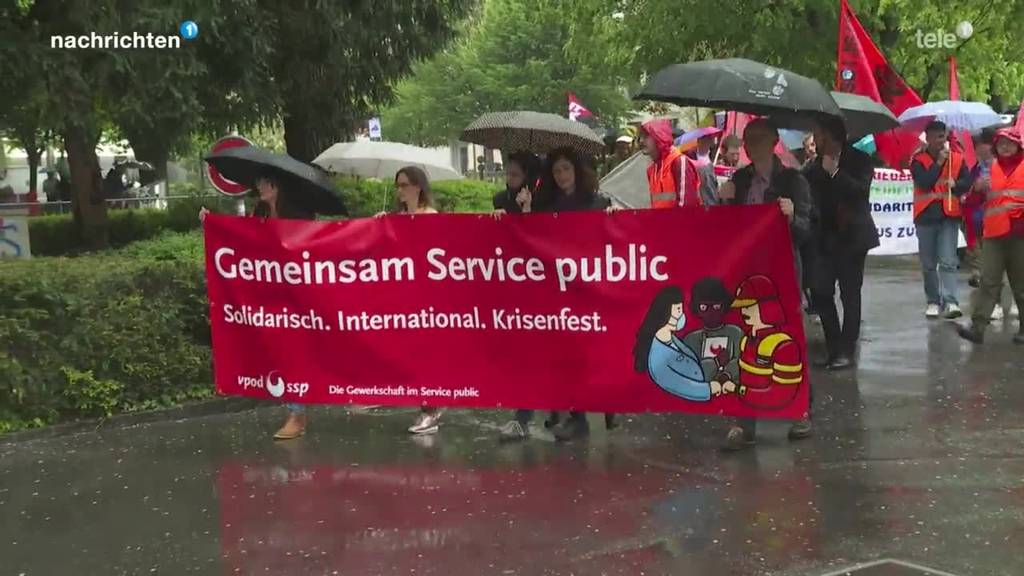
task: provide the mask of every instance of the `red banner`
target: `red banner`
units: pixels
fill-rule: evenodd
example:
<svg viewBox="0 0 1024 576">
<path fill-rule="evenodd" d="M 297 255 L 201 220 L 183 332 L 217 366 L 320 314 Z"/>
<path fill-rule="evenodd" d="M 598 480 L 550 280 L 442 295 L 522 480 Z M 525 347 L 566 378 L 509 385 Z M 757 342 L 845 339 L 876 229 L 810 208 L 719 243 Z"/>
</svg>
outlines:
<svg viewBox="0 0 1024 576">
<path fill-rule="evenodd" d="M 792 419 L 804 416 L 808 405 L 805 342 L 788 225 L 774 205 L 629 212 L 541 214 L 523 216 L 437 215 L 318 223 L 213 216 L 205 220 L 207 268 L 217 390 L 221 393 L 278 399 L 289 402 L 523 408 L 612 412 L 676 411 Z"/>
<path fill-rule="evenodd" d="M 885 105 L 897 117 L 909 108 L 924 103 L 917 94 L 891 66 L 862 25 L 846 0 L 841 0 L 841 12 L 839 20 L 836 90 L 866 96 Z M 921 144 L 916 134 L 895 130 L 874 135 L 879 157 L 892 168 L 907 168 L 913 151 Z"/>
</svg>

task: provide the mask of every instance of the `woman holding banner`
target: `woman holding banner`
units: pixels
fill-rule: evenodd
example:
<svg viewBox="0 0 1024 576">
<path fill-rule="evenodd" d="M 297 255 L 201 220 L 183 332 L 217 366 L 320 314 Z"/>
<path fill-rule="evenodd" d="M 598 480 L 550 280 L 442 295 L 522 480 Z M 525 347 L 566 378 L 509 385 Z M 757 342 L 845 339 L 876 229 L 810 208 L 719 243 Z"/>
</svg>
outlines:
<svg viewBox="0 0 1024 576">
<path fill-rule="evenodd" d="M 568 211 L 614 210 L 610 200 L 598 193 L 598 180 L 591 158 L 585 158 L 571 148 L 559 148 L 548 153 L 542 174 L 541 188 L 536 195 L 530 194 L 523 205 L 523 213 L 538 212 L 554 213 Z M 545 425 L 553 428 L 553 432 L 557 440 L 564 441 L 585 437 L 589 434 L 589 426 L 584 412 L 571 412 L 569 418 L 560 422 L 557 413 Z M 605 414 L 606 428 L 611 429 L 617 426 L 613 414 Z"/>
<path fill-rule="evenodd" d="M 397 214 L 415 215 L 432 214 L 438 213 L 434 206 L 428 177 L 423 170 L 415 166 L 406 166 L 397 171 L 395 178 L 397 209 Z M 420 413 L 414 423 L 407 430 L 412 434 L 419 435 L 434 434 L 439 430 L 439 423 L 443 410 L 436 407 L 423 406 Z M 375 217 L 384 217 L 387 212 L 380 212 Z"/>
<path fill-rule="evenodd" d="M 311 220 L 315 219 L 315 214 L 290 200 L 290 196 L 282 185 L 283 181 L 272 169 L 268 169 L 255 180 L 253 188 L 259 199 L 251 216 L 263 218 L 283 218 L 288 219 Z M 284 424 L 274 435 L 274 440 L 289 440 L 303 436 L 307 425 L 306 407 L 302 404 L 287 404 L 288 416 Z M 202 222 L 209 213 L 209 209 L 202 207 L 199 216 Z"/>
</svg>

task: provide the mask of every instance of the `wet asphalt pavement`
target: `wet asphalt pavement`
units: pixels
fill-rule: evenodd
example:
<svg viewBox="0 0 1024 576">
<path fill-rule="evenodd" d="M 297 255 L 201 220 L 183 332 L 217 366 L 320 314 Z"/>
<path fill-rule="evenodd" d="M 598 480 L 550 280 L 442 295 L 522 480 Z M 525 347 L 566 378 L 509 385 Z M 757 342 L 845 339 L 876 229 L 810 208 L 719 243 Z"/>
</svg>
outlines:
<svg viewBox="0 0 1024 576">
<path fill-rule="evenodd" d="M 308 437 L 276 445 L 270 438 L 284 414 L 280 407 L 0 445 L 0 575 L 231 574 L 316 575 L 437 574 L 447 576 L 487 574 L 760 575 L 816 576 L 879 558 L 896 558 L 963 576 L 1024 575 L 1024 379 L 1020 368 L 1023 349 L 1008 343 L 1016 324 L 1006 325 L 980 350 L 958 340 L 946 323 L 925 321 L 919 276 L 910 270 L 872 269 L 865 288 L 865 327 L 859 370 L 837 376 L 815 371 L 817 430 L 813 439 L 789 443 L 784 423 L 763 425 L 757 449 L 730 456 L 716 451 L 728 422 L 685 415 L 642 415 L 628 418 L 621 429 L 608 433 L 595 416 L 590 442 L 557 446 L 542 429 L 525 445 L 498 445 L 495 432 L 509 414 L 491 411 L 447 413 L 439 436 L 423 439 L 404 435 L 414 410 L 379 410 L 361 414 L 340 408 L 314 408 Z M 812 353 L 820 350 L 820 329 L 812 325 Z M 908 569 L 870 574 L 924 574 Z"/>
</svg>

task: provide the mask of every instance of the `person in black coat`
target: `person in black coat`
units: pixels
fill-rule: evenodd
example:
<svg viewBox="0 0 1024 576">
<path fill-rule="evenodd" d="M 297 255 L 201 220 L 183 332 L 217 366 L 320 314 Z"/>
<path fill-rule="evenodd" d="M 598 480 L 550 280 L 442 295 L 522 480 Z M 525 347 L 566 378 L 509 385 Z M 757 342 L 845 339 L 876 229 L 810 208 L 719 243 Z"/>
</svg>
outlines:
<svg viewBox="0 0 1024 576">
<path fill-rule="evenodd" d="M 779 138 L 777 129 L 766 119 L 758 119 L 749 123 L 744 132 L 744 145 L 751 159 L 751 163 L 735 172 L 730 180 L 719 187 L 719 202 L 726 205 L 778 204 L 789 220 L 794 250 L 798 282 L 802 275 L 799 247 L 811 237 L 811 223 L 812 203 L 809 185 L 799 169 L 785 167 L 773 152 Z"/>
<path fill-rule="evenodd" d="M 802 273 L 799 247 L 810 238 L 812 203 L 809 186 L 800 170 L 785 167 L 775 155 L 774 150 L 779 140 L 778 131 L 771 122 L 765 119 L 757 119 L 748 124 L 743 133 L 743 144 L 752 163 L 734 173 L 730 181 L 723 184 L 719 189 L 719 197 L 722 204 L 742 205 L 777 204 L 789 221 L 793 247 L 796 280 L 799 286 Z M 722 449 L 729 451 L 737 451 L 753 445 L 756 441 L 756 419 L 741 418 L 729 431 Z M 794 440 L 806 438 L 812 434 L 812 425 L 809 417 L 794 424 L 789 433 L 789 438 Z M 813 387 L 811 393 L 813 401 Z"/>
<path fill-rule="evenodd" d="M 522 213 L 550 213 L 580 211 L 614 210 L 611 200 L 599 193 L 599 183 L 591 158 L 586 157 L 569 148 L 560 148 L 547 153 L 541 177 L 541 185 L 535 194 L 524 194 L 520 205 Z M 584 437 L 590 434 L 585 412 L 570 412 L 569 417 L 562 419 L 558 413 L 552 413 L 545 426 L 551 428 L 556 440 L 566 441 Z M 502 440 L 521 440 L 529 436 L 528 426 L 533 414 L 531 410 L 518 410 L 514 419 L 501 429 Z M 605 414 L 605 423 L 609 430 L 618 426 L 614 414 Z"/>
<path fill-rule="evenodd" d="M 505 159 L 506 189 L 499 192 L 493 197 L 493 207 L 496 214 L 511 213 L 522 213 L 524 204 L 528 201 L 527 197 L 536 191 L 542 166 L 541 162 L 538 157 L 528 152 L 519 151 L 511 154 Z"/>
<path fill-rule="evenodd" d="M 861 294 L 867 252 L 880 245 L 876 227 L 872 217 L 869 197 L 874 171 L 872 158 L 848 145 L 846 129 L 841 119 L 829 117 L 820 119 L 815 123 L 814 134 L 818 146 L 819 156 L 806 172 L 820 224 L 816 237 L 817 258 L 812 289 L 814 306 L 821 320 L 829 354 L 824 364 L 831 370 L 843 370 L 852 366 L 861 326 Z M 843 309 L 843 320 L 841 326 L 835 302 L 835 286 L 838 281 Z"/>
</svg>

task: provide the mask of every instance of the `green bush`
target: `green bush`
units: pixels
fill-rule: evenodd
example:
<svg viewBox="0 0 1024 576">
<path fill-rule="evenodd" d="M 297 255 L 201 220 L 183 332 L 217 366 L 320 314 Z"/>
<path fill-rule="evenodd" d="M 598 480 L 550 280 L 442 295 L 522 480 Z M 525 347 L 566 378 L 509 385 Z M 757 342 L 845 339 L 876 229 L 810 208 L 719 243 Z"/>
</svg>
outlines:
<svg viewBox="0 0 1024 576">
<path fill-rule="evenodd" d="M 92 254 L 74 258 L 38 258 L 28 261 L 0 261 L 0 432 L 79 418 L 174 406 L 191 399 L 211 397 L 210 351 L 201 234 L 186 234 L 165 234 L 155 240 L 134 244 L 129 251 Z"/>
<path fill-rule="evenodd" d="M 234 213 L 236 200 L 222 196 L 210 196 L 211 191 L 190 183 L 173 183 L 168 194 L 172 196 L 186 196 L 168 201 L 166 210 L 152 208 L 130 209 L 111 208 L 108 212 L 110 223 L 109 239 L 111 247 L 117 248 L 157 236 L 165 231 L 184 232 L 200 228 L 198 215 L 200 208 L 205 207 L 217 213 Z M 79 254 L 83 249 L 71 214 L 36 216 L 29 219 L 29 230 L 32 253 L 37 256 L 59 256 Z"/>
<path fill-rule="evenodd" d="M 499 191 L 500 186 L 492 181 L 468 180 L 433 182 L 432 189 L 437 209 L 442 212 L 451 213 L 491 212 L 493 195 Z M 384 181 L 372 179 L 357 179 L 342 176 L 335 179 L 352 217 L 367 217 L 395 206 L 394 185 L 391 181 Z"/>
</svg>

